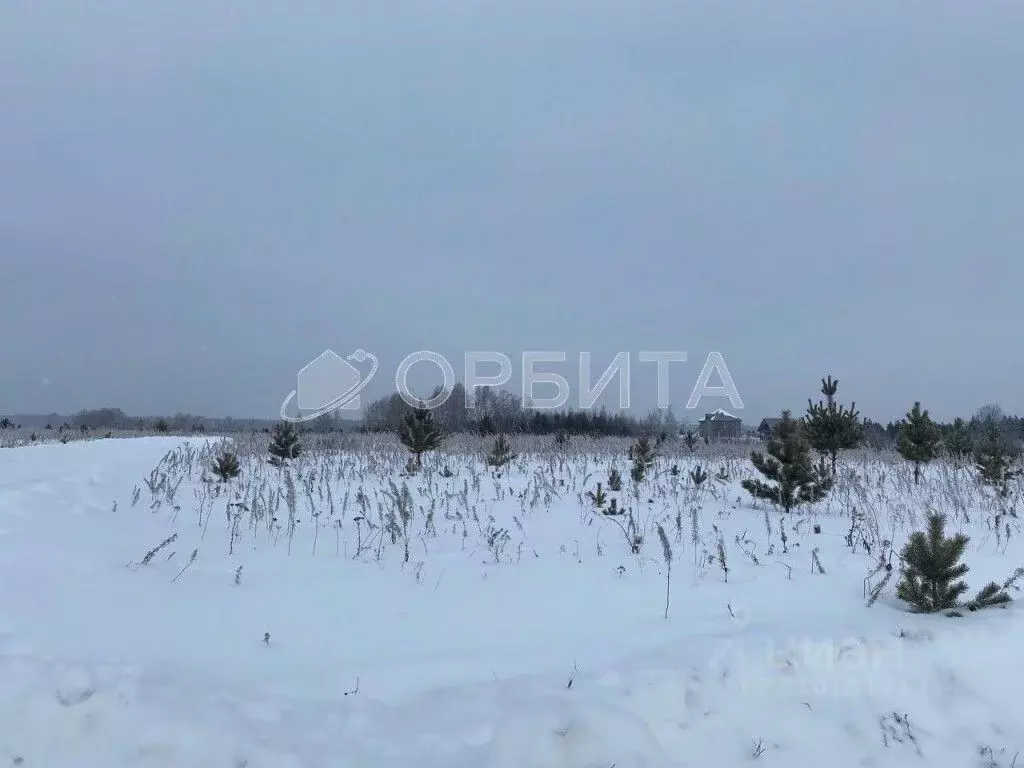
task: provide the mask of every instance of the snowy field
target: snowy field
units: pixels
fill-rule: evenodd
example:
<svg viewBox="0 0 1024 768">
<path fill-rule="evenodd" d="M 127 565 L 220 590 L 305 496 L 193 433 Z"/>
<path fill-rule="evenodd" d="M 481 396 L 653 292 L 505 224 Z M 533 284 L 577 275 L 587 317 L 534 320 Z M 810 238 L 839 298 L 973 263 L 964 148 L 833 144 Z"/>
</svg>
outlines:
<svg viewBox="0 0 1024 768">
<path fill-rule="evenodd" d="M 485 467 L 483 441 L 453 441 L 412 477 L 402 475 L 408 454 L 384 438 L 347 438 L 344 448 L 310 445 L 288 471 L 267 464 L 264 435 L 236 444 L 243 472 L 226 487 L 214 482 L 208 467 L 221 444 L 213 440 L 155 437 L 42 444 L 0 450 L 0 768 L 163 766 L 237 768 L 648 768 L 732 766 L 1024 766 L 1024 675 L 1016 665 L 1024 648 L 1024 620 L 1017 604 L 953 617 L 911 615 L 895 597 L 899 549 L 932 509 L 949 515 L 948 532 L 967 532 L 970 594 L 992 579 L 1002 583 L 1024 562 L 1019 494 L 1000 503 L 978 485 L 969 470 L 933 463 L 917 488 L 908 465 L 892 457 L 861 453 L 841 460 L 841 479 L 826 501 L 783 518 L 739 488 L 754 470 L 740 451 L 713 457 L 668 447 L 652 479 L 633 485 L 624 441 L 573 441 L 564 451 L 539 438 L 499 475 Z M 587 496 L 614 466 L 623 474 L 623 490 L 607 494 L 631 513 L 642 542 L 633 554 L 628 516 L 605 517 Z M 666 564 L 656 525 L 663 525 L 673 554 L 667 619 Z M 700 461 L 713 476 L 698 488 L 688 475 Z M 870 600 L 886 573 L 878 563 L 893 563 L 892 579 Z"/>
</svg>

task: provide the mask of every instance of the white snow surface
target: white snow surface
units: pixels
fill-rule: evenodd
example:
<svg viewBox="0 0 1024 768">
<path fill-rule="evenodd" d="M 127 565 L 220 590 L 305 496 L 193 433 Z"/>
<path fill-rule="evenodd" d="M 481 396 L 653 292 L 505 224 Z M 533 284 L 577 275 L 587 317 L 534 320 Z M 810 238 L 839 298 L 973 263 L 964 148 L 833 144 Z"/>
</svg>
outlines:
<svg viewBox="0 0 1024 768">
<path fill-rule="evenodd" d="M 282 471 L 251 457 L 227 494 L 245 504 L 232 553 L 226 494 L 200 479 L 215 445 L 205 440 L 161 437 L 49 444 L 0 450 L 0 767 L 95 766 L 447 768 L 664 768 L 676 766 L 999 766 L 1024 765 L 1024 713 L 1019 666 L 1024 626 L 1017 604 L 953 617 L 910 615 L 894 596 L 895 578 L 874 605 L 866 606 L 864 581 L 878 557 L 846 542 L 854 507 L 899 549 L 930 508 L 950 513 L 949 530 L 971 534 L 966 558 L 972 594 L 988 580 L 1004 581 L 1024 560 L 1016 516 L 995 520 L 996 506 L 966 475 L 932 466 L 917 488 L 901 464 L 869 459 L 845 468 L 856 475 L 826 501 L 785 520 L 786 552 L 782 552 L 780 513 L 753 502 L 738 485 L 750 462 L 723 460 L 731 478 L 694 490 L 687 473 L 702 456 L 661 459 L 657 475 L 633 495 L 626 456 L 521 457 L 497 479 L 478 456 L 430 456 L 421 474 L 399 477 L 406 458 L 400 450 L 302 457 L 294 466 L 297 518 L 289 552 L 287 501 L 277 509 L 278 532 L 254 508 L 284 486 Z M 614 463 L 624 475 L 624 492 L 608 494 L 634 510 L 646 537 L 640 555 L 631 554 L 617 522 L 595 513 L 586 496 Z M 389 479 L 408 486 L 413 500 L 408 563 L 400 533 L 381 548 L 360 515 L 379 521 Z M 666 573 L 655 522 L 662 522 L 674 553 L 669 614 L 664 618 Z M 142 566 L 143 555 L 174 533 L 178 538 Z M 720 532 L 729 571 L 712 562 Z M 364 513 L 355 498 L 361 487 L 368 499 Z M 372 544 L 356 557 L 359 539 Z"/>
</svg>

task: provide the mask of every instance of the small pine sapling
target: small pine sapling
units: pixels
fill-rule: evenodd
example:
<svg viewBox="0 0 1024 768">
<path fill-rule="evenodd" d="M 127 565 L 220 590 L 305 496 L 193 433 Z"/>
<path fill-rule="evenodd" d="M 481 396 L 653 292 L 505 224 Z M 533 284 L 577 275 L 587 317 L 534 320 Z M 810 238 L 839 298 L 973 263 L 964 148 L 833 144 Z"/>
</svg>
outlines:
<svg viewBox="0 0 1024 768">
<path fill-rule="evenodd" d="M 405 417 L 399 435 L 400 440 L 413 455 L 415 467 L 419 469 L 422 465 L 422 454 L 437 449 L 443 441 L 443 436 L 433 417 L 431 409 L 423 407 L 413 408 Z"/>
<path fill-rule="evenodd" d="M 497 469 L 503 468 L 518 456 L 512 450 L 504 434 L 499 434 L 491 448 L 490 452 L 485 459 L 487 466 Z"/>
<path fill-rule="evenodd" d="M 968 590 L 967 583 L 960 579 L 970 570 L 966 564 L 958 562 L 962 556 L 969 538 L 962 533 L 948 539 L 944 531 L 946 520 L 944 515 L 932 514 L 928 518 L 928 532 L 914 532 L 901 553 L 903 564 L 902 578 L 897 588 L 897 596 L 912 606 L 915 612 L 928 613 L 950 610 L 959 606 L 959 597 Z"/>
<path fill-rule="evenodd" d="M 270 463 L 276 466 L 285 466 L 289 461 L 298 457 L 301 453 L 302 447 L 298 433 L 294 425 L 290 422 L 281 422 L 275 425 L 268 451 L 271 455 Z"/>
<path fill-rule="evenodd" d="M 896 449 L 904 459 L 913 463 L 915 485 L 919 484 L 921 466 L 928 463 L 936 457 L 938 451 L 940 436 L 939 428 L 932 420 L 927 410 L 922 410 L 919 402 L 915 402 L 913 408 L 906 415 L 900 425 Z"/>
<path fill-rule="evenodd" d="M 631 477 L 634 483 L 642 483 L 654 465 L 657 457 L 657 449 L 647 435 L 641 435 L 629 449 L 629 457 L 632 463 L 631 472 Z"/>
<path fill-rule="evenodd" d="M 226 483 L 239 476 L 241 470 L 237 455 L 229 451 L 224 451 L 217 456 L 214 461 L 212 466 L 212 470 L 220 483 Z"/>
<path fill-rule="evenodd" d="M 812 503 L 823 500 L 835 482 L 830 474 L 823 475 L 812 463 L 809 445 L 803 437 L 798 423 L 792 419 L 788 411 L 783 411 L 782 417 L 766 449 L 767 455 L 758 451 L 751 452 L 751 461 L 765 479 L 744 479 L 740 485 L 755 498 L 770 501 L 787 514 L 799 505 Z"/>
<path fill-rule="evenodd" d="M 594 507 L 600 510 L 604 507 L 607 502 L 607 495 L 603 489 L 600 481 L 597 485 L 595 490 L 586 492 Z"/>
<path fill-rule="evenodd" d="M 808 411 L 803 423 L 808 442 L 822 457 L 829 456 L 831 473 L 835 475 L 838 455 L 841 450 L 857 447 L 862 438 L 863 430 L 855 403 L 848 408 L 838 404 L 835 399 L 839 382 L 830 376 L 822 379 L 821 392 L 827 400 L 815 404 L 808 400 Z"/>
<path fill-rule="evenodd" d="M 954 612 L 946 615 L 954 615 L 957 608 L 966 607 L 971 611 L 1007 603 L 1012 599 L 1004 586 L 991 582 L 981 589 L 973 600 L 962 606 L 959 598 L 969 589 L 963 578 L 969 571 L 967 564 L 959 562 L 969 541 L 969 537 L 961 533 L 949 538 L 945 534 L 946 516 L 931 513 L 928 517 L 928 530 L 913 533 L 901 553 L 903 563 L 902 578 L 897 588 L 897 596 L 912 606 L 912 610 L 919 613 Z"/>
</svg>

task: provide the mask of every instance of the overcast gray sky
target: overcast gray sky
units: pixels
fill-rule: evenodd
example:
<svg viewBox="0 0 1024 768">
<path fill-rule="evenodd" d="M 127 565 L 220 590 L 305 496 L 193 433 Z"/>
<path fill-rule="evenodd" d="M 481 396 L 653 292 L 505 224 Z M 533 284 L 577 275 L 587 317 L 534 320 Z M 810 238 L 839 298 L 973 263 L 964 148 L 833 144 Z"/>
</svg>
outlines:
<svg viewBox="0 0 1024 768">
<path fill-rule="evenodd" d="M 683 408 L 708 352 L 722 352 L 752 421 L 787 406 L 801 411 L 827 372 L 841 379 L 840 396 L 879 421 L 900 417 L 917 398 L 939 418 L 970 413 L 987 401 L 1024 413 L 1021 295 L 1024 289 L 1023 4 L 1006 2 L 693 2 L 686 0 L 480 0 L 325 2 L 48 0 L 0 7 L 0 412 L 63 412 L 109 404 L 132 414 L 192 412 L 210 415 L 273 416 L 303 365 L 328 347 L 344 354 L 362 346 L 382 361 L 371 395 L 388 392 L 400 357 L 427 348 L 461 360 L 462 350 L 556 350 L 593 352 L 596 374 L 619 351 L 684 350 L 691 361 L 672 365 L 672 397 L 677 415 L 695 418 Z M 633 401 L 643 411 L 655 404 L 654 365 L 633 365 Z M 576 378 L 574 363 L 544 368 Z M 699 413 L 730 403 L 704 399 Z"/>
</svg>

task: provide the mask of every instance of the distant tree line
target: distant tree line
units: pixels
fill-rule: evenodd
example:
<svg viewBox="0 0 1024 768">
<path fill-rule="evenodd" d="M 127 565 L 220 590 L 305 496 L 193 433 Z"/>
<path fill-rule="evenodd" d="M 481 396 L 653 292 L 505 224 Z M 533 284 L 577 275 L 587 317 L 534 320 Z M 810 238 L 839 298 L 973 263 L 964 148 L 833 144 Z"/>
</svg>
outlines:
<svg viewBox="0 0 1024 768">
<path fill-rule="evenodd" d="M 957 456 L 967 456 L 973 454 L 995 431 L 1012 447 L 1018 447 L 1024 444 L 1024 417 L 1005 415 L 999 405 L 989 404 L 981 407 L 970 419 L 958 417 L 947 423 L 932 421 L 937 430 L 940 449 L 945 453 Z M 906 420 L 891 421 L 885 425 L 866 419 L 863 423 L 864 442 L 872 446 L 880 448 L 897 447 L 899 437 Z"/>
<path fill-rule="evenodd" d="M 104 407 L 104 408 L 81 410 L 71 418 L 70 425 L 79 429 L 106 430 L 116 429 L 121 430 L 154 431 L 162 433 L 172 432 L 179 433 L 206 431 L 205 421 L 202 417 L 180 413 L 172 417 L 157 417 L 153 418 L 129 417 L 119 408 Z"/>
<path fill-rule="evenodd" d="M 834 462 L 837 451 L 862 445 L 880 450 L 904 448 L 905 452 L 971 458 L 997 440 L 1011 457 L 1018 457 L 1024 444 L 1024 418 L 1004 414 L 999 405 L 985 405 L 969 418 L 956 418 L 947 423 L 933 421 L 926 411 L 916 415 L 911 410 L 904 419 L 883 424 L 860 416 L 854 406 L 847 408 L 835 402 L 837 382 L 830 378 L 821 380 L 825 401 L 809 402 L 807 413 L 799 418 L 813 447 Z M 635 437 L 642 435 L 666 437 L 679 435 L 684 426 L 669 409 L 653 411 L 641 418 L 621 411 L 595 410 L 540 410 L 524 407 L 518 395 L 493 387 L 478 387 L 474 409 L 465 407 L 465 387 L 459 382 L 446 402 L 432 411 L 435 423 L 445 433 L 568 435 Z M 269 432 L 275 423 L 270 420 L 236 419 L 214 419 L 181 413 L 168 417 L 129 417 L 120 408 L 107 407 L 80 411 L 59 424 L 57 414 L 45 429 L 92 431 L 124 430 L 178 434 L 211 432 L 258 431 Z M 299 432 L 320 433 L 350 431 L 401 433 L 412 408 L 397 392 L 367 404 L 362 422 L 347 422 L 329 414 L 296 426 Z M 19 426 L 7 416 L 0 419 L 0 430 Z M 912 436 L 924 447 L 919 450 L 907 442 Z"/>
<path fill-rule="evenodd" d="M 464 384 L 456 383 L 451 394 L 443 404 L 433 410 L 434 422 L 447 433 L 476 433 L 481 435 L 518 434 L 549 435 L 559 433 L 578 435 L 634 437 L 641 434 L 674 435 L 679 433 L 680 424 L 670 409 L 652 411 L 642 419 L 622 412 L 610 413 L 606 409 L 553 411 L 524 408 L 520 397 L 510 392 L 492 387 L 481 387 L 476 390 L 474 408 L 467 408 Z M 397 392 L 367 404 L 361 429 L 370 432 L 399 432 L 412 408 Z M 435 390 L 431 397 L 436 396 L 440 390 Z"/>
</svg>

